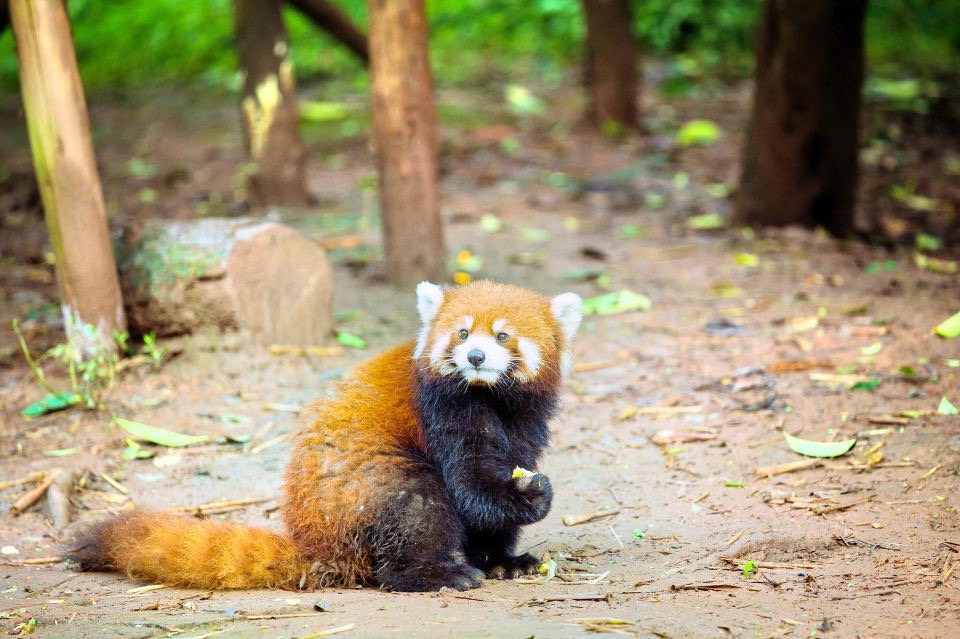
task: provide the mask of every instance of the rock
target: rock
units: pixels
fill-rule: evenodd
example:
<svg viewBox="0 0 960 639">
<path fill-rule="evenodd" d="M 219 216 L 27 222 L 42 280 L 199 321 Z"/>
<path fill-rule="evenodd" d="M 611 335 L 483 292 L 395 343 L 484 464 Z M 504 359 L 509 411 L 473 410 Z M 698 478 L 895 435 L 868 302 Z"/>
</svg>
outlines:
<svg viewBox="0 0 960 639">
<path fill-rule="evenodd" d="M 330 338 L 332 301 L 334 286 L 332 271 L 323 249 L 285 225 L 249 218 L 206 218 L 189 221 L 151 220 L 130 226 L 123 232 L 117 251 L 123 297 L 131 329 L 139 333 L 154 331 L 161 336 L 185 334 L 205 326 L 248 331 L 257 342 L 291 344 L 304 346 L 320 344 Z"/>
</svg>

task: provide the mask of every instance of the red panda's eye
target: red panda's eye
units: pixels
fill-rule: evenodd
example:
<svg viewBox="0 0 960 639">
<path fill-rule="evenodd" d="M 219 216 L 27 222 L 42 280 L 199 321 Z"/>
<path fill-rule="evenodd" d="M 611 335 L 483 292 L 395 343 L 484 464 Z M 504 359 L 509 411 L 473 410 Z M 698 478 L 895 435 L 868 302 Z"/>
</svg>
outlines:
<svg viewBox="0 0 960 639">
<path fill-rule="evenodd" d="M 465 329 L 461 329 L 459 332 L 459 336 L 461 340 L 465 340 L 469 337 L 469 332 Z"/>
<path fill-rule="evenodd" d="M 496 337 L 497 342 L 502 343 L 500 344 L 507 342 L 509 339 L 509 335 L 505 333 L 501 332 Z"/>
</svg>

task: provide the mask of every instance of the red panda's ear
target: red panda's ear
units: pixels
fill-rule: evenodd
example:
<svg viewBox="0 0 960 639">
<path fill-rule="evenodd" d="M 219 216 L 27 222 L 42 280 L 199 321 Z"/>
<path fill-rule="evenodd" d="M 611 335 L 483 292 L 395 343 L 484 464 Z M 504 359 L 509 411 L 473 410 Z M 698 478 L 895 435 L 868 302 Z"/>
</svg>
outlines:
<svg viewBox="0 0 960 639">
<path fill-rule="evenodd" d="M 553 315 L 560 325 L 565 341 L 569 345 L 576 333 L 582 318 L 582 301 L 581 297 L 573 293 L 563 293 L 551 299 L 551 310 Z"/>
<path fill-rule="evenodd" d="M 436 316 L 443 301 L 443 291 L 438 285 L 425 281 L 419 283 L 416 290 L 418 311 L 422 321 L 425 326 L 429 325 Z"/>
</svg>

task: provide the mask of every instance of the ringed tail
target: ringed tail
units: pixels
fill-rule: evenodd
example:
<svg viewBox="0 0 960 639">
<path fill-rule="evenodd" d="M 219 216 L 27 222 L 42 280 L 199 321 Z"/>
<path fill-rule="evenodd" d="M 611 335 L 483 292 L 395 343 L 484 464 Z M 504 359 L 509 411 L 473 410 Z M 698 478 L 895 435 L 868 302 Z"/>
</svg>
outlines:
<svg viewBox="0 0 960 639">
<path fill-rule="evenodd" d="M 115 571 L 137 580 L 189 588 L 210 589 L 297 589 L 311 586 L 311 562 L 298 551 L 289 536 L 237 524 L 201 520 L 169 513 L 134 511 L 96 524 L 86 531 L 68 555 L 82 570 Z"/>
</svg>

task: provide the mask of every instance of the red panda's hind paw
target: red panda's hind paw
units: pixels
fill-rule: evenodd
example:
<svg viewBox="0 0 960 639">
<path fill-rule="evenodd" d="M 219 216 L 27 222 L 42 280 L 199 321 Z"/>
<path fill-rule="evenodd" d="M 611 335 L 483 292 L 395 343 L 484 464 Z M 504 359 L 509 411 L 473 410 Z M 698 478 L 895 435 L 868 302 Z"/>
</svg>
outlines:
<svg viewBox="0 0 960 639">
<path fill-rule="evenodd" d="M 422 592 L 438 591 L 444 588 L 462 591 L 479 587 L 485 574 L 482 571 L 462 561 L 446 561 L 426 568 L 410 569 L 394 573 L 381 574 L 377 581 L 381 588 L 393 591 Z"/>
<path fill-rule="evenodd" d="M 507 558 L 491 568 L 487 572 L 487 578 L 492 579 L 502 580 L 505 579 L 512 579 L 527 575 L 534 575 L 538 574 L 541 562 L 536 558 L 528 553 L 514 557 Z"/>
</svg>

